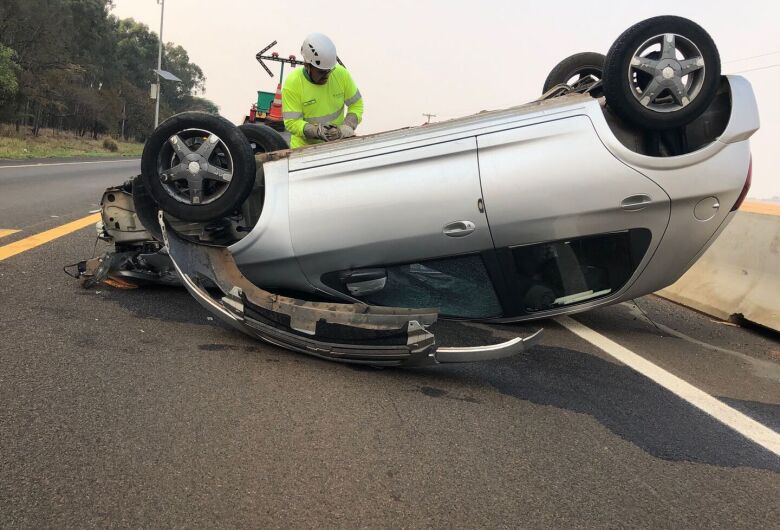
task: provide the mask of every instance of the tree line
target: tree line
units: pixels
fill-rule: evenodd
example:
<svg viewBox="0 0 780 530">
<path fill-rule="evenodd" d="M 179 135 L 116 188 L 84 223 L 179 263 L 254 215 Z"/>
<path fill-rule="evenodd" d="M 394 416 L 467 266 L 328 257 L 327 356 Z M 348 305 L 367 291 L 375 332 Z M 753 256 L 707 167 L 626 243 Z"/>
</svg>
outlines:
<svg viewBox="0 0 780 530">
<path fill-rule="evenodd" d="M 159 39 L 146 25 L 131 19 L 119 19 L 111 14 L 112 0 L 0 0 L 0 122 L 15 124 L 16 130 L 27 126 L 35 136 L 44 128 L 66 130 L 96 138 L 100 134 L 143 140 L 154 128 L 154 102 L 150 97 L 150 85 L 155 82 Z M 160 119 L 185 110 L 200 110 L 215 113 L 219 110 L 214 103 L 198 95 L 204 92 L 205 77 L 200 67 L 191 61 L 185 49 L 172 43 L 164 43 L 162 68 L 175 74 L 182 83 L 163 82 L 160 106 Z"/>
</svg>

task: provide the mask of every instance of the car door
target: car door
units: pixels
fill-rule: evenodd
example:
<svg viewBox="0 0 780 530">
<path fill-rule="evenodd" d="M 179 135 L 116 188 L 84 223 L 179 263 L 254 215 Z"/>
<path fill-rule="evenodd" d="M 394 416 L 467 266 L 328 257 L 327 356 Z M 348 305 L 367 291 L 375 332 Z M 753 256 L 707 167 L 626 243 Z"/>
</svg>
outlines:
<svg viewBox="0 0 780 530">
<path fill-rule="evenodd" d="M 481 180 L 489 224 L 496 249 L 503 258 L 505 274 L 511 293 L 502 293 L 502 298 L 513 301 L 514 307 L 507 310 L 510 315 L 558 309 L 613 295 L 630 283 L 630 279 L 643 268 L 662 237 L 669 220 L 671 202 L 664 190 L 642 174 L 622 163 L 607 151 L 600 141 L 588 117 L 575 116 L 478 136 L 478 143 Z"/>
<path fill-rule="evenodd" d="M 414 267 L 427 260 L 447 260 L 450 256 L 476 254 L 493 247 L 482 202 L 475 137 L 471 137 L 411 148 L 402 148 L 372 156 L 357 156 L 350 160 L 297 170 L 290 173 L 290 219 L 292 243 L 297 259 L 312 285 L 331 294 L 347 292 L 343 287 L 345 273 L 352 271 L 363 275 L 353 281 L 374 292 L 393 283 L 392 279 L 382 280 L 382 269 L 397 265 L 425 274 L 429 271 Z M 392 300 L 403 305 L 405 299 L 392 296 Z M 353 297 L 361 294 L 356 287 Z"/>
</svg>

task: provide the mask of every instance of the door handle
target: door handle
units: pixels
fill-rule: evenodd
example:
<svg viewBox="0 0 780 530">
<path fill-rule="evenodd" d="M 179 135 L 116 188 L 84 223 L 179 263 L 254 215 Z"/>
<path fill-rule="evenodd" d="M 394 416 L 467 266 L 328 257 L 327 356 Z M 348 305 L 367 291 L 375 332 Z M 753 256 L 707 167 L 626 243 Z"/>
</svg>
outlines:
<svg viewBox="0 0 780 530">
<path fill-rule="evenodd" d="M 652 199 L 649 195 L 643 194 L 638 194 L 627 197 L 621 201 L 621 208 L 627 211 L 638 211 L 643 209 L 652 204 Z"/>
<path fill-rule="evenodd" d="M 469 235 L 475 231 L 476 227 L 472 221 L 454 221 L 444 226 L 443 231 L 444 235 L 451 237 L 464 237 Z"/>
</svg>

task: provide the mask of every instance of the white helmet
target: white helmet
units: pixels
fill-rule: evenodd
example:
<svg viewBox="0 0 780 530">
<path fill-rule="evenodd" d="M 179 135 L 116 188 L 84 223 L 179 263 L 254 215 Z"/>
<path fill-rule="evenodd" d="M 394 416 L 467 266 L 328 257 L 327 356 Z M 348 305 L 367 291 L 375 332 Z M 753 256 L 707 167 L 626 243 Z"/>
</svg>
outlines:
<svg viewBox="0 0 780 530">
<path fill-rule="evenodd" d="M 302 45 L 301 52 L 304 62 L 323 70 L 331 70 L 336 67 L 337 59 L 337 54 L 335 44 L 326 36 L 319 33 L 312 33 L 306 37 Z"/>
</svg>

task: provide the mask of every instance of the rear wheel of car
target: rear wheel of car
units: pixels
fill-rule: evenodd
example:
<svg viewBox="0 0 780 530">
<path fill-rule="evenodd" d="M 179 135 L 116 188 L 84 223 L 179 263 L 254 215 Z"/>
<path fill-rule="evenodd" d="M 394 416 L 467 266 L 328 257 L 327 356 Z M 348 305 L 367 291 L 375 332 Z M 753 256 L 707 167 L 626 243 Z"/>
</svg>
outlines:
<svg viewBox="0 0 780 530">
<path fill-rule="evenodd" d="M 718 90 L 720 75 L 720 58 L 713 40 L 703 28 L 688 19 L 672 16 L 661 16 L 645 20 L 626 30 L 615 42 L 607 54 L 604 67 L 603 88 L 608 106 L 618 115 L 634 125 L 655 130 L 671 129 L 687 125 L 701 115 L 712 102 Z"/>
<path fill-rule="evenodd" d="M 271 152 L 281 150 L 290 149 L 287 143 L 277 131 L 265 125 L 254 123 L 246 123 L 239 126 L 239 128 L 249 142 L 254 154 Z"/>
<path fill-rule="evenodd" d="M 546 92 L 557 85 L 564 84 L 571 86 L 582 83 L 589 82 L 595 82 L 602 79 L 605 57 L 603 54 L 592 52 L 583 52 L 568 57 L 561 61 L 553 68 L 545 81 L 542 93 Z M 601 89 L 598 88 L 590 93 L 595 97 L 601 97 Z"/>
<path fill-rule="evenodd" d="M 219 116 L 198 112 L 186 112 L 172 117 L 162 123 L 147 140 L 142 155 L 142 177 L 145 188 L 165 213 L 182 220 L 200 222 L 211 221 L 231 214 L 237 210 L 252 190 L 255 179 L 255 161 L 251 146 L 242 132 L 229 121 Z"/>
</svg>

